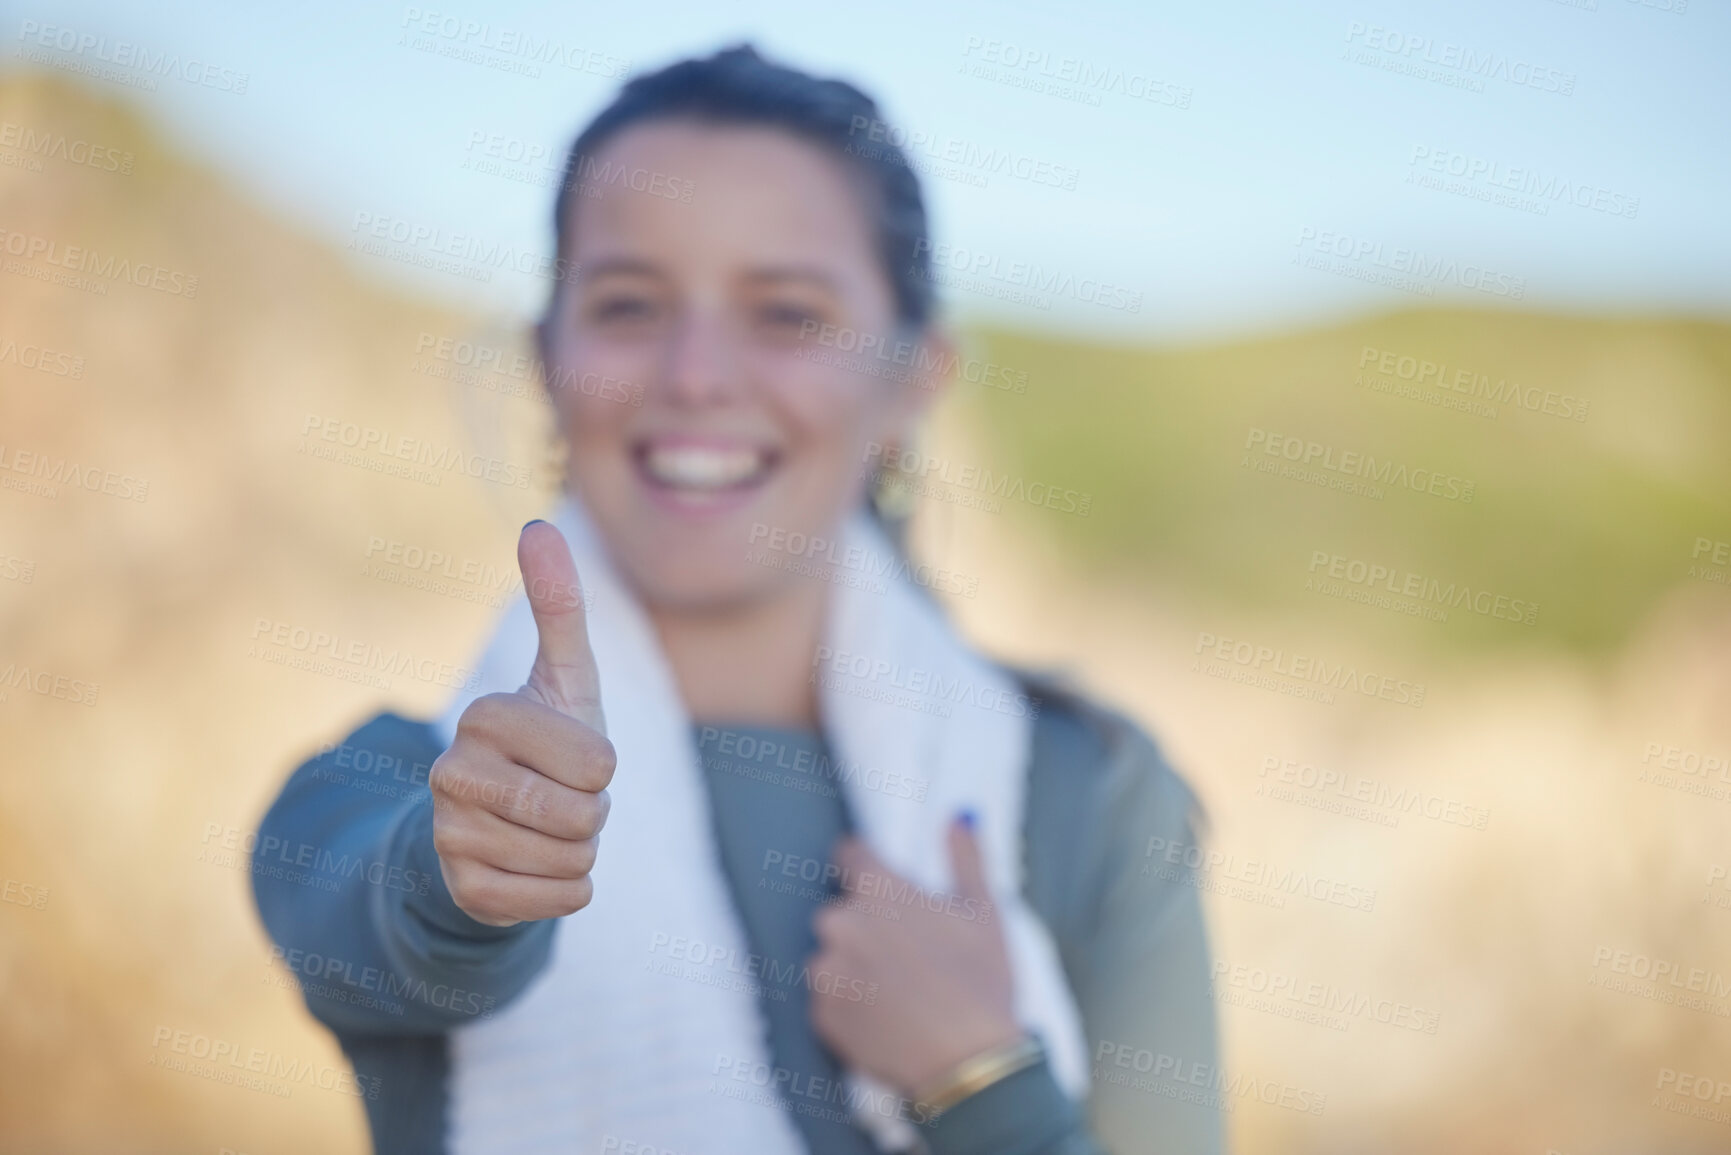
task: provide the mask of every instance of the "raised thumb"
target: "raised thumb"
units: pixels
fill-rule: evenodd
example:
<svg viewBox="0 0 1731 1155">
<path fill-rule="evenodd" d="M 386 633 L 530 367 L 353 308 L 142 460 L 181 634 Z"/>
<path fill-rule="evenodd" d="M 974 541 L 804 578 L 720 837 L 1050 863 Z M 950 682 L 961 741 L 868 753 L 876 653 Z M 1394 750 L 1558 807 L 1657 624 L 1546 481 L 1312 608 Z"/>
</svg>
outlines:
<svg viewBox="0 0 1731 1155">
<path fill-rule="evenodd" d="M 538 631 L 538 652 L 524 687 L 519 691 L 605 734 L 605 721 L 601 710 L 599 676 L 588 635 L 584 600 L 575 563 L 562 533 L 550 523 L 538 519 L 525 525 L 519 539 L 518 558 L 525 590 Z"/>
</svg>

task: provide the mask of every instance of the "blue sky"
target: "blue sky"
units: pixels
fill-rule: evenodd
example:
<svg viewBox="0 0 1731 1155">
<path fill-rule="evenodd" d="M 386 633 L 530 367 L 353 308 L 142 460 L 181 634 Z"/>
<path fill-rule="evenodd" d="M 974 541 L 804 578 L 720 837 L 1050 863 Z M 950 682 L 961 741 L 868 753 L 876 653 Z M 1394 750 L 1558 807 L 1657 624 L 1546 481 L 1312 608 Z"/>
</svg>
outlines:
<svg viewBox="0 0 1731 1155">
<path fill-rule="evenodd" d="M 130 83 L 97 82 L 146 102 L 182 144 L 303 224 L 343 244 L 363 214 L 545 253 L 550 247 L 545 166 L 507 162 L 502 173 L 465 165 L 488 151 L 554 157 L 617 87 L 619 75 L 741 39 L 810 70 L 849 78 L 874 93 L 897 128 L 916 135 L 955 312 L 1125 338 L 1192 339 L 1279 328 L 1370 310 L 1442 302 L 1549 309 L 1731 312 L 1731 67 L 1731 10 L 1720 0 L 1496 0 L 1455 3 L 992 3 L 825 5 L 767 2 L 709 5 L 482 3 L 244 5 L 25 0 L 10 6 L 0 67 L 108 68 Z M 510 271 L 487 282 L 358 253 L 367 269 L 511 318 L 538 306 L 546 283 Z M 524 44 L 556 44 L 558 60 L 525 58 Z M 151 73 L 130 44 L 172 64 Z"/>
</svg>

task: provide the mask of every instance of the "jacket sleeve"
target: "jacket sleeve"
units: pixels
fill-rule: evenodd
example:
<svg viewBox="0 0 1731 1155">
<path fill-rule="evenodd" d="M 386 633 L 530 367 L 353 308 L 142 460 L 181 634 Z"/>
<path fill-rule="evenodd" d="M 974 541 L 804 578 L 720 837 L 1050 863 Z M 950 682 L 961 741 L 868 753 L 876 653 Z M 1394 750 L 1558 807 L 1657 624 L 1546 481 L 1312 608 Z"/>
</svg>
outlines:
<svg viewBox="0 0 1731 1155">
<path fill-rule="evenodd" d="M 1085 917 L 1067 954 L 1067 967 L 1084 1020 L 1093 1072 L 1087 1110 L 1090 1130 L 1113 1155 L 1145 1150 L 1216 1155 L 1222 1150 L 1223 1097 L 1210 957 L 1198 874 L 1183 863 L 1196 861 L 1203 820 L 1195 797 L 1137 726 L 1123 721 L 1097 827 L 1100 852 Z"/>
<path fill-rule="evenodd" d="M 922 1128 L 933 1155 L 1120 1155 L 1151 1150 L 1184 1155 L 1218 1155 L 1222 1146 L 1216 1031 L 1208 947 L 1199 890 L 1190 871 L 1165 869 L 1163 853 L 1150 857 L 1149 847 L 1193 846 L 1201 821 L 1195 797 L 1134 723 L 1087 703 L 1053 684 L 1030 684 L 1046 708 L 1036 726 L 1027 805 L 1024 891 L 1053 934 L 1081 1015 L 1091 1061 L 1091 1083 L 1085 1104 L 1071 1102 L 1045 1063 L 1034 1065 L 973 1095 Z"/>
<path fill-rule="evenodd" d="M 426 776 L 443 747 L 429 725 L 383 713 L 296 769 L 261 822 L 252 851 L 252 874 L 256 903 L 278 960 L 297 976 L 310 1012 L 340 1036 L 437 1035 L 500 1008 L 524 989 L 550 957 L 554 920 L 536 921 L 499 929 L 477 922 L 458 909 L 446 888 L 432 841 L 432 804 Z"/>
</svg>

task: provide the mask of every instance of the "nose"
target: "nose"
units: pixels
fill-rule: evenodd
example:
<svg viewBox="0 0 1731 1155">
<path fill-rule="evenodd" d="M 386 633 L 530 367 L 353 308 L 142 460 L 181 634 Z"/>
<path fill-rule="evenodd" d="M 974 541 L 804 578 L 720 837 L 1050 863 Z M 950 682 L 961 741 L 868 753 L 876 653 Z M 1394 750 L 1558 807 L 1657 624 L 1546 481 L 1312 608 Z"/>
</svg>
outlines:
<svg viewBox="0 0 1731 1155">
<path fill-rule="evenodd" d="M 683 407 L 726 403 L 736 396 L 739 388 L 738 373 L 741 362 L 733 332 L 722 315 L 693 309 L 684 315 L 673 331 L 666 354 L 665 371 L 661 374 L 663 398 L 669 402 Z"/>
</svg>

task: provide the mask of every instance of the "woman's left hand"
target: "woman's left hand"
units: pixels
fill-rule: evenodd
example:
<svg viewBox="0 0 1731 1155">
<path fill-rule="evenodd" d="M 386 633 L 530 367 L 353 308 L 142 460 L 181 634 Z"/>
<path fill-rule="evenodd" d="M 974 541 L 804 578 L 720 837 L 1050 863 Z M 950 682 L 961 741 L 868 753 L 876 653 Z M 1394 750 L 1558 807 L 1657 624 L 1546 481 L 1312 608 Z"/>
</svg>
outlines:
<svg viewBox="0 0 1731 1155">
<path fill-rule="evenodd" d="M 814 916 L 819 949 L 810 961 L 812 1022 L 819 1036 L 845 1061 L 911 1097 L 918 1097 L 959 1064 L 988 1049 L 1015 1041 L 1024 1033 L 1015 1018 L 1010 960 L 985 880 L 980 850 L 974 832 L 960 819 L 952 824 L 947 837 L 958 891 L 953 895 L 922 892 L 886 866 L 862 841 L 849 837 L 838 844 L 834 859 L 842 871 L 843 893 Z"/>
</svg>

